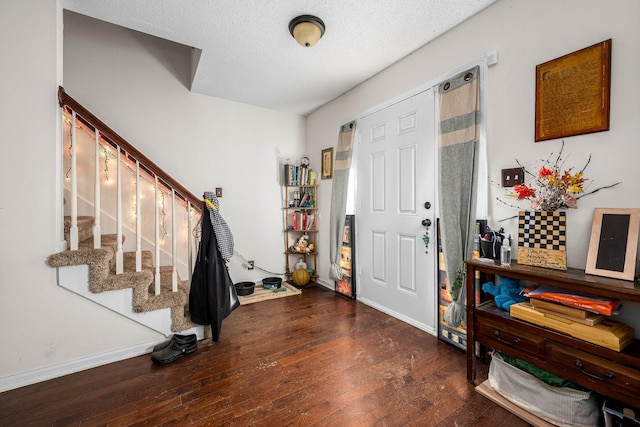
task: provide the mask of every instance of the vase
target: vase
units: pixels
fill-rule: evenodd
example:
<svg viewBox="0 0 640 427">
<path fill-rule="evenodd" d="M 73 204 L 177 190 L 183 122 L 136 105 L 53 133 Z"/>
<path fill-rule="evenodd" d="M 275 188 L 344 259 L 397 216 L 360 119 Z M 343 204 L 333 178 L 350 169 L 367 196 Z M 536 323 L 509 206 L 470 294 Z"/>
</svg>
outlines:
<svg viewBox="0 0 640 427">
<path fill-rule="evenodd" d="M 539 267 L 566 270 L 566 213 L 562 211 L 520 211 L 518 218 L 518 264 L 530 265 Z"/>
</svg>

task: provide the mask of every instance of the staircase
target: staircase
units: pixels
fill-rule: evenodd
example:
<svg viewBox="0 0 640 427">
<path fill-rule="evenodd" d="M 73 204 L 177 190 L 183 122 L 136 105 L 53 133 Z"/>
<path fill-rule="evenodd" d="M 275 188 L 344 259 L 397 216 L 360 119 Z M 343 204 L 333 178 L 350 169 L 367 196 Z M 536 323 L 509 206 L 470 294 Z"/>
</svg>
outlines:
<svg viewBox="0 0 640 427">
<path fill-rule="evenodd" d="M 178 292 L 172 292 L 172 266 L 160 266 L 160 280 L 161 294 L 155 295 L 155 277 L 151 251 L 142 251 L 142 270 L 135 272 L 135 252 L 124 252 L 124 273 L 115 274 L 116 235 L 101 235 L 102 247 L 98 249 L 93 248 L 92 228 L 94 223 L 94 217 L 78 217 L 79 234 L 82 238 L 79 249 L 75 251 L 69 250 L 52 255 L 49 259 L 49 266 L 60 268 L 59 282 L 61 286 L 157 331 L 166 335 L 172 333 L 188 331 L 202 336 L 201 328 L 189 321 L 188 304 L 189 281 L 179 280 Z M 131 303 L 127 310 L 121 307 L 122 296 L 131 295 L 129 299 Z M 68 240 L 70 217 L 65 217 L 65 236 Z M 88 265 L 88 276 L 85 269 L 62 268 Z M 120 291 L 107 296 L 99 295 L 108 291 Z M 88 279 L 80 280 L 82 276 Z M 156 311 L 153 315 L 147 314 Z"/>
<path fill-rule="evenodd" d="M 200 201 L 69 96 L 60 87 L 59 98 L 65 121 L 65 133 L 68 137 L 68 165 L 65 169 L 69 183 L 65 181 L 65 211 L 64 234 L 68 249 L 50 256 L 48 264 L 58 269 L 58 281 L 60 286 L 167 336 L 173 333 L 196 333 L 200 339 L 204 337 L 204 327 L 191 323 L 188 311 L 188 299 L 190 280 L 181 280 L 178 268 L 190 275 L 192 254 L 191 231 L 195 225 L 191 223 L 192 212 L 198 214 Z M 127 206 L 122 194 L 123 185 L 133 184 L 136 189 L 149 183 L 154 183 L 155 196 L 144 207 L 139 188 L 135 190 L 137 197 Z M 99 177 L 108 160 L 107 150 L 115 151 L 112 179 L 109 185 L 115 180 L 116 192 L 101 183 Z M 176 207 L 184 202 L 188 219 L 184 227 L 178 224 Z M 133 210 L 136 223 L 133 229 L 126 224 L 122 214 L 123 207 L 128 211 Z M 172 209 L 169 215 L 171 226 L 168 232 L 164 225 L 165 194 Z M 127 245 L 134 251 L 124 251 L 127 230 L 134 237 L 135 243 Z M 188 254 L 179 254 L 176 241 L 183 238 Z M 121 169 L 135 170 L 135 180 L 121 173 Z M 75 154 L 93 149 L 96 157 Z M 171 250 L 163 247 L 165 235 L 171 244 Z M 94 215 L 78 215 L 78 204 L 83 213 L 96 211 Z M 102 234 L 104 229 L 116 229 L 114 234 Z M 162 208 L 157 206 L 158 193 L 162 196 Z M 91 143 L 82 146 L 81 135 Z M 107 160 L 98 160 L 103 149 Z M 158 210 L 162 210 L 163 218 L 159 219 Z M 116 202 L 109 199 L 117 196 Z"/>
</svg>

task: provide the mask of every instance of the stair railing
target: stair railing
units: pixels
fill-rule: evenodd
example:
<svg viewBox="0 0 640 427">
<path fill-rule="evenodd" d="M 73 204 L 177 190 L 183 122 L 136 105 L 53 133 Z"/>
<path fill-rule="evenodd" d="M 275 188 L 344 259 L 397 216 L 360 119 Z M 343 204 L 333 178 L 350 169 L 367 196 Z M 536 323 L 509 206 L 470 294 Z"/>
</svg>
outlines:
<svg viewBox="0 0 640 427">
<path fill-rule="evenodd" d="M 70 217 L 69 244 L 71 252 L 79 249 L 78 221 L 78 177 L 76 129 L 82 127 L 95 134 L 94 183 L 93 196 L 94 217 L 93 232 L 93 247 L 97 249 L 102 245 L 101 238 L 102 228 L 101 219 L 102 211 L 101 207 L 100 152 L 105 152 L 105 166 L 108 161 L 108 146 L 115 150 L 116 163 L 116 275 L 124 272 L 123 231 L 122 170 L 124 164 L 135 172 L 135 231 L 136 237 L 135 268 L 138 273 L 142 268 L 142 232 L 141 219 L 143 214 L 141 199 L 142 175 L 146 174 L 153 180 L 156 202 L 160 198 L 164 201 L 164 191 L 172 197 L 171 232 L 172 290 L 176 293 L 178 280 L 177 267 L 176 202 L 180 198 L 186 205 L 187 234 L 191 232 L 194 213 L 200 214 L 202 201 L 190 192 L 65 92 L 64 87 L 59 87 L 58 96 L 59 104 L 63 111 L 63 117 L 70 117 L 70 166 L 66 175 L 70 181 Z M 161 222 L 159 208 L 154 205 L 155 213 L 154 217 L 155 277 L 155 295 L 160 294 L 160 243 L 166 234 L 160 236 Z M 193 264 L 193 245 L 187 244 L 188 272 L 190 280 Z"/>
</svg>

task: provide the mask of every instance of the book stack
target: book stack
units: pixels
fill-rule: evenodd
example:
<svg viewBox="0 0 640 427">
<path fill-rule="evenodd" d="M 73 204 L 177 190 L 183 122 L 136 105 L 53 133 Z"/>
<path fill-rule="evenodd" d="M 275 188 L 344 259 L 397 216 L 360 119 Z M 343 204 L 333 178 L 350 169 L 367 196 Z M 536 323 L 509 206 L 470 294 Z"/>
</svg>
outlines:
<svg viewBox="0 0 640 427">
<path fill-rule="evenodd" d="M 314 230 L 315 222 L 315 215 L 311 213 L 304 212 L 298 211 L 290 213 L 291 217 L 289 222 L 295 231 L 309 231 Z"/>
<path fill-rule="evenodd" d="M 308 167 L 304 167 L 301 165 L 296 165 L 284 164 L 284 179 L 285 185 L 297 186 L 298 185 L 313 185 L 317 184 L 317 172 L 311 171 Z"/>
<path fill-rule="evenodd" d="M 293 197 L 290 196 L 290 207 L 311 208 L 315 208 L 315 196 L 313 188 L 309 188 L 305 191 L 300 195 L 298 190 L 293 192 Z"/>
<path fill-rule="evenodd" d="M 626 324 L 612 320 L 608 317 L 620 311 L 620 301 L 602 298 L 594 298 L 582 295 L 571 294 L 563 290 L 541 285 L 537 285 L 523 290 L 524 295 L 530 298 L 529 302 L 524 302 L 511 305 L 510 310 L 510 316 L 563 333 L 579 339 L 617 351 L 621 351 L 634 341 L 634 330 Z"/>
</svg>

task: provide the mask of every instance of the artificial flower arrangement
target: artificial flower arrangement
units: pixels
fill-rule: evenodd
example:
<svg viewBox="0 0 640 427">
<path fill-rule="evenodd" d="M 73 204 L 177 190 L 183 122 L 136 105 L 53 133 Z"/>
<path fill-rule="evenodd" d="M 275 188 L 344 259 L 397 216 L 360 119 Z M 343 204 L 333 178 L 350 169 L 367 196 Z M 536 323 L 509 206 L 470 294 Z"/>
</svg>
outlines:
<svg viewBox="0 0 640 427">
<path fill-rule="evenodd" d="M 523 167 L 516 158 L 518 165 L 523 168 L 525 175 L 531 177 L 533 182 L 529 184 L 514 185 L 512 192 L 506 195 L 520 200 L 529 200 L 531 210 L 552 211 L 569 208 L 576 209 L 578 199 L 606 188 L 611 188 L 621 183 L 619 182 L 590 191 L 585 193 L 585 187 L 590 180 L 584 176 L 584 172 L 591 160 L 591 154 L 583 168 L 576 172 L 574 167 L 564 168 L 565 160 L 562 156 L 564 144 L 562 140 L 562 146 L 554 161 L 550 160 L 554 154 L 552 152 L 535 174 Z"/>
</svg>

